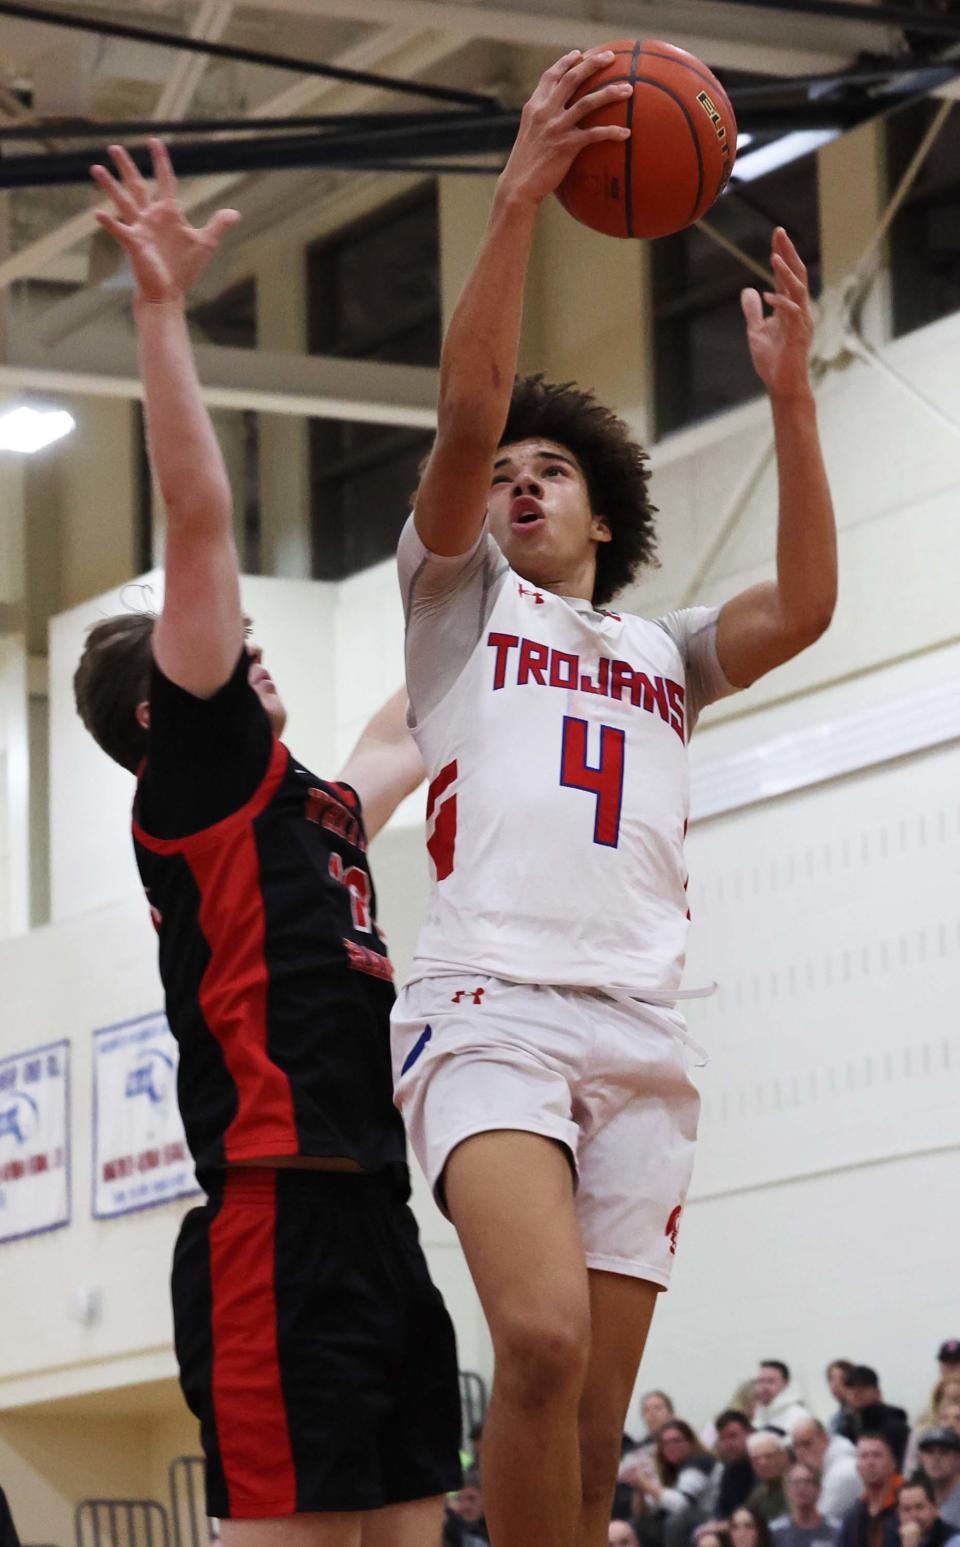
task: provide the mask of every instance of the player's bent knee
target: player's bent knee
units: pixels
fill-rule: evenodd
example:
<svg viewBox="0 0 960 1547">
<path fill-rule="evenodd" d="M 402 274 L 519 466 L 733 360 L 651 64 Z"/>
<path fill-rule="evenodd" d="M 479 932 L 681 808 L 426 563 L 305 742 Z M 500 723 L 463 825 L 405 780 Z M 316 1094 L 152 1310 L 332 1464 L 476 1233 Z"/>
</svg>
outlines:
<svg viewBox="0 0 960 1547">
<path fill-rule="evenodd" d="M 528 1317 L 508 1318 L 495 1335 L 499 1396 L 521 1406 L 535 1408 L 574 1397 L 581 1391 L 585 1375 L 589 1348 L 589 1327 L 585 1324 L 581 1327 L 577 1318 L 564 1319 L 554 1318 L 533 1321 Z"/>
</svg>

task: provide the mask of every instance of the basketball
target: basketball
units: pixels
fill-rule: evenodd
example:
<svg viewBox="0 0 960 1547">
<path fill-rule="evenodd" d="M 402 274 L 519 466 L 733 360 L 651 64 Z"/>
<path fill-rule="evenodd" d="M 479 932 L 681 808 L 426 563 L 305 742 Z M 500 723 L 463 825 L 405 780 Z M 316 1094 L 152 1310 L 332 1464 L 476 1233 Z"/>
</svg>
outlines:
<svg viewBox="0 0 960 1547">
<path fill-rule="evenodd" d="M 577 97 L 622 80 L 633 83 L 633 96 L 604 108 L 583 120 L 583 126 L 625 123 L 633 130 L 629 139 L 590 144 L 579 153 L 557 192 L 565 209 L 580 222 L 601 233 L 618 237 L 655 238 L 677 233 L 703 216 L 725 187 L 734 166 L 737 140 L 736 120 L 729 98 L 714 74 L 696 56 L 668 43 L 648 39 L 616 41 L 588 51 L 588 55 L 613 50 L 616 59 L 585 82 Z"/>
</svg>

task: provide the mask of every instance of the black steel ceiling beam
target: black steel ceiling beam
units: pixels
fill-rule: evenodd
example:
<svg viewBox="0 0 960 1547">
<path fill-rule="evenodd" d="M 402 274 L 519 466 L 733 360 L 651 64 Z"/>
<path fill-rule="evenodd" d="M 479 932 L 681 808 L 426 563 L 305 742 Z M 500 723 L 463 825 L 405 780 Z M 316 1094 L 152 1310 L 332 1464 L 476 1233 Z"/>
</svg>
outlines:
<svg viewBox="0 0 960 1547">
<path fill-rule="evenodd" d="M 727 88 L 727 94 L 738 111 L 743 104 L 749 105 L 773 98 L 784 98 L 795 92 L 854 86 L 868 86 L 925 73 L 941 75 L 947 78 L 960 72 L 960 61 L 932 60 L 930 56 L 905 55 L 852 67 L 848 70 L 793 76 L 783 76 Z"/>
<path fill-rule="evenodd" d="M 960 39 L 960 16 L 917 12 L 884 4 L 866 6 L 853 0 L 702 0 L 707 4 L 735 5 L 766 10 L 791 12 L 801 16 L 816 15 L 839 21 L 854 21 L 864 24 L 894 27 L 913 32 Z"/>
<path fill-rule="evenodd" d="M 363 125 L 380 128 L 412 126 L 453 117 L 460 123 L 463 114 L 431 110 L 423 113 L 362 113 L 252 118 L 247 115 L 219 119 L 135 120 L 93 122 L 89 120 L 52 119 L 28 123 L 0 124 L 0 150 L 5 142 L 39 141 L 53 139 L 98 141 L 101 145 L 149 135 L 172 138 L 188 134 L 232 132 L 268 133 L 274 131 L 330 131 Z"/>
<path fill-rule="evenodd" d="M 432 115 L 434 121 L 406 129 L 387 129 L 323 135 L 276 135 L 255 139 L 224 139 L 188 142 L 174 147 L 173 160 L 178 173 L 188 176 L 225 172 L 250 173 L 277 169 L 388 166 L 430 160 L 421 170 L 451 170 L 447 157 L 503 155 L 513 146 L 520 115 L 512 113 L 492 117 Z M 88 182 L 91 163 L 108 159 L 106 146 L 59 153 L 0 157 L 0 188 L 76 184 Z M 152 172 L 151 159 L 146 147 L 131 147 L 131 155 L 145 173 Z"/>
<path fill-rule="evenodd" d="M 326 65 L 305 59 L 144 28 L 136 25 L 48 9 L 19 0 L 0 0 L 0 14 L 52 26 L 171 48 L 177 50 L 309 75 L 411 95 L 491 112 L 497 110 L 498 104 L 488 95 L 442 86 L 411 81 L 341 66 Z"/>
</svg>

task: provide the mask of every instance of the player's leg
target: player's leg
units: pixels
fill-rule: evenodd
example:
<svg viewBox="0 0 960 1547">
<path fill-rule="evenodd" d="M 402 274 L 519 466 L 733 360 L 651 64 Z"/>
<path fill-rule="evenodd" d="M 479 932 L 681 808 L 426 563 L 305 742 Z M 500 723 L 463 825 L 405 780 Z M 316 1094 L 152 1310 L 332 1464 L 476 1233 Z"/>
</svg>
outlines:
<svg viewBox="0 0 960 1547">
<path fill-rule="evenodd" d="M 579 1424 L 582 1479 L 582 1503 L 577 1547 L 606 1547 L 611 1508 L 621 1453 L 621 1444 L 628 1408 L 660 1287 L 640 1279 L 602 1271 L 589 1272 L 591 1328 L 590 1357 L 579 1412 Z"/>
<path fill-rule="evenodd" d="M 444 1500 L 442 1496 L 397 1505 L 369 1513 L 364 1517 L 361 1543 L 363 1547 L 440 1547 L 443 1526 Z"/>
<path fill-rule="evenodd" d="M 552 1547 L 574 1547 L 581 1498 L 577 1414 L 586 1368 L 589 1337 L 589 1297 L 583 1250 L 573 1206 L 573 1185 L 568 1154 L 560 1144 L 530 1132 L 500 1131 L 479 1134 L 454 1149 L 445 1171 L 445 1195 L 490 1327 L 495 1353 L 494 1384 L 484 1432 L 483 1464 L 485 1512 L 494 1547 L 528 1547 L 531 1542 L 550 1542 Z"/>
<path fill-rule="evenodd" d="M 224 1547 L 361 1547 L 362 1515 L 352 1512 L 344 1514 L 301 1513 L 274 1519 L 227 1520 L 221 1521 L 221 1540 Z"/>
<path fill-rule="evenodd" d="M 648 1333 L 658 1291 L 668 1286 L 675 1255 L 680 1214 L 691 1176 L 700 1098 L 688 1074 L 689 1053 L 680 1037 L 684 1022 L 673 1012 L 600 1000 L 589 1012 L 595 1021 L 594 1055 L 595 1081 L 585 1096 L 584 1138 L 580 1153 L 581 1179 L 576 1204 L 589 1273 L 591 1309 L 591 1358 L 580 1411 L 583 1501 L 578 1547 L 604 1547 L 617 1472 L 624 1419 Z"/>
</svg>

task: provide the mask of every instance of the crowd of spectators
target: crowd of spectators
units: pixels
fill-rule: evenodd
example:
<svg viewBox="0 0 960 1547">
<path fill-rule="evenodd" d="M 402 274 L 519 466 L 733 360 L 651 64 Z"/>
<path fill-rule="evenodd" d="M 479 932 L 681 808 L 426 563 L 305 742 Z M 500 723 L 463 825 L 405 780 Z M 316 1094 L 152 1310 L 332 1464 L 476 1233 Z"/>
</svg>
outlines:
<svg viewBox="0 0 960 1547">
<path fill-rule="evenodd" d="M 835 1359 L 825 1373 L 837 1409 L 825 1424 L 811 1413 L 785 1362 L 763 1359 L 754 1378 L 740 1388 L 730 1406 L 699 1434 L 677 1413 L 665 1392 L 650 1392 L 640 1406 L 646 1433 L 638 1442 L 626 1438 L 609 1537 L 610 1547 L 960 1547 L 960 1340 L 948 1340 L 938 1349 L 939 1375 L 928 1407 L 912 1428 L 906 1410 L 887 1401 L 877 1371 L 866 1365 Z"/>
<path fill-rule="evenodd" d="M 877 1371 L 866 1365 L 835 1359 L 826 1369 L 826 1381 L 836 1408 L 826 1423 L 813 1415 L 783 1360 L 762 1360 L 754 1377 L 740 1385 L 729 1406 L 698 1433 L 676 1410 L 665 1391 L 648 1391 L 639 1408 L 645 1434 L 637 1441 L 625 1436 L 619 1480 L 609 1532 L 609 1547 L 960 1547 L 960 1340 L 948 1340 L 938 1349 L 939 1375 L 927 1407 L 911 1428 L 906 1410 L 886 1401 Z M 449 1502 L 443 1547 L 481 1547 L 488 1542 L 478 1462 L 482 1435 L 479 1429 L 471 1433 L 471 1455 L 463 1489 Z"/>
</svg>

